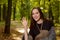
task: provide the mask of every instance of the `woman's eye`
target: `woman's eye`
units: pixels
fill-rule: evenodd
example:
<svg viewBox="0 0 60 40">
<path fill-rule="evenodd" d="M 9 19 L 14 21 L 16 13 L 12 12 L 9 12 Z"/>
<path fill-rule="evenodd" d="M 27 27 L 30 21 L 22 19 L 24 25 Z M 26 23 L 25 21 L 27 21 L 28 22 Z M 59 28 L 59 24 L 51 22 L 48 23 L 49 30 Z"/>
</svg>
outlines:
<svg viewBox="0 0 60 40">
<path fill-rule="evenodd" d="M 31 14 L 34 15 L 34 13 Z"/>
<path fill-rule="evenodd" d="M 38 12 L 35 13 L 38 14 Z"/>
<path fill-rule="evenodd" d="M 31 14 L 33 15 L 38 14 L 38 12 L 34 13 Z"/>
</svg>

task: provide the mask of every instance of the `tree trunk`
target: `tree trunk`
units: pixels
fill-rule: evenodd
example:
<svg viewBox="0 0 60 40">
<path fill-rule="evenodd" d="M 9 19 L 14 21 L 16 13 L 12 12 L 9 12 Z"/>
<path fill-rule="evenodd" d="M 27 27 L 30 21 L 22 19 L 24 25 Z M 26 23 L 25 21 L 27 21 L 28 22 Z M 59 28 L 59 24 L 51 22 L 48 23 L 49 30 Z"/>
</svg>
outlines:
<svg viewBox="0 0 60 40">
<path fill-rule="evenodd" d="M 11 19 L 11 15 L 12 11 L 11 13 L 12 9 L 12 0 L 8 0 L 8 9 L 6 18 L 5 23 L 5 28 L 4 33 L 6 34 L 10 34 L 10 27 Z"/>
<path fill-rule="evenodd" d="M 57 7 L 58 12 L 56 13 L 58 13 L 57 18 L 57 23 L 59 23 L 59 1 L 57 1 L 58 5 L 58 9 Z"/>
<path fill-rule="evenodd" d="M 58 2 L 58 24 L 59 22 L 59 0 Z"/>
<path fill-rule="evenodd" d="M 40 1 L 42 0 L 38 0 L 39 8 L 40 6 Z"/>
<path fill-rule="evenodd" d="M 26 14 L 27 15 L 25 15 L 27 19 L 30 19 L 30 0 L 26 0 L 28 1 L 24 0 L 27 2 L 25 2 L 26 4 L 25 3 L 26 9 L 25 8 L 26 12 L 25 10 Z M 39 1 L 39 3 L 40 3 L 40 2 Z"/>
<path fill-rule="evenodd" d="M 13 16 L 13 20 L 15 20 L 16 9 L 16 5 L 15 3 L 14 9 L 13 13 L 14 11 Z"/>
<path fill-rule="evenodd" d="M 24 7 L 23 1 L 21 0 L 21 5 L 20 16 L 21 17 L 20 19 L 21 21 L 23 16 L 24 16 L 23 12 L 24 13 L 23 11 Z"/>
<path fill-rule="evenodd" d="M 0 22 L 1 20 L 1 3 L 0 5 Z"/>
<path fill-rule="evenodd" d="M 48 10 L 49 16 L 49 21 L 50 19 L 53 23 L 54 17 L 52 11 L 51 2 L 49 5 L 49 12 Z M 50 0 L 49 1 L 50 3 Z"/>
<path fill-rule="evenodd" d="M 57 13 L 56 14 L 56 18 L 55 16 L 56 23 L 59 23 L 59 1 L 56 0 L 56 5 L 57 3 L 56 7 L 57 5 L 56 9 Z"/>
<path fill-rule="evenodd" d="M 51 5 L 50 3 L 49 10 L 49 20 L 52 20 L 53 17 L 51 16 L 53 16 L 52 13 Z"/>
<path fill-rule="evenodd" d="M 59 15 L 60 15 L 60 5 L 59 5 Z M 60 19 L 59 19 L 59 23 L 60 23 Z M 59 1 L 59 4 L 60 4 L 60 1 Z M 59 16 L 60 17 L 60 16 Z"/>
<path fill-rule="evenodd" d="M 3 20 L 5 20 L 6 14 L 6 4 L 3 4 Z"/>
</svg>

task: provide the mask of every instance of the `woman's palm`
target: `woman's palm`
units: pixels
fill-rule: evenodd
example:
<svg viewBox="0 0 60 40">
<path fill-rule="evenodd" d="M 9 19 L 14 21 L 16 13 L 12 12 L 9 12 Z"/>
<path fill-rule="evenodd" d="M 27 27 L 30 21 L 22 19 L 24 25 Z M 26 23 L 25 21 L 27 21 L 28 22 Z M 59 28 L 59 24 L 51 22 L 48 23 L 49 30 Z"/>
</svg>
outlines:
<svg viewBox="0 0 60 40">
<path fill-rule="evenodd" d="M 27 21 L 25 17 L 22 18 L 22 23 L 24 27 L 26 27 L 28 22 Z"/>
</svg>

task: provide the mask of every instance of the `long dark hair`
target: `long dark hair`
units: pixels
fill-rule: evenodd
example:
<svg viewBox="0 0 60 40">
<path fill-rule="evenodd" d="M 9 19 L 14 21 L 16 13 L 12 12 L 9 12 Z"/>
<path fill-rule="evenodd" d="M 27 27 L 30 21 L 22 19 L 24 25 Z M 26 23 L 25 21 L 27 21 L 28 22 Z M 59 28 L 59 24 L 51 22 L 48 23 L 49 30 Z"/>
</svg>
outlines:
<svg viewBox="0 0 60 40">
<path fill-rule="evenodd" d="M 32 12 L 35 8 L 36 9 L 39 11 L 40 15 L 40 19 L 44 19 L 43 20 L 45 19 L 43 14 L 40 8 L 41 7 L 34 7 L 31 12 L 31 18 L 30 29 L 36 25 L 36 21 L 35 21 L 32 16 Z"/>
</svg>

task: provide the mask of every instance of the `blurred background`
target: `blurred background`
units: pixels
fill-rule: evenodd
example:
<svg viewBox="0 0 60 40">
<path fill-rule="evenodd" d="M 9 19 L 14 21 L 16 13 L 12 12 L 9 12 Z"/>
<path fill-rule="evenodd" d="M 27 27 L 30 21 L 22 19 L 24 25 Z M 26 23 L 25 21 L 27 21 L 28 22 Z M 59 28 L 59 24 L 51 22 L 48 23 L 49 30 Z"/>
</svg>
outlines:
<svg viewBox="0 0 60 40">
<path fill-rule="evenodd" d="M 56 35 L 56 39 L 59 40 L 60 40 L 60 0 L 0 0 L 0 40 L 21 40 L 24 32 L 24 28 L 21 22 L 23 16 L 27 18 L 28 22 L 28 28 L 30 25 L 30 19 L 31 9 L 34 7 L 39 6 L 41 9 L 44 15 L 44 17 L 50 20 L 52 20 L 52 21 L 54 24 Z M 28 30 L 29 32 L 29 29 Z"/>
</svg>

